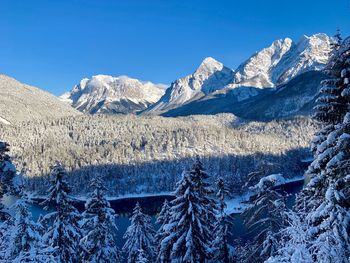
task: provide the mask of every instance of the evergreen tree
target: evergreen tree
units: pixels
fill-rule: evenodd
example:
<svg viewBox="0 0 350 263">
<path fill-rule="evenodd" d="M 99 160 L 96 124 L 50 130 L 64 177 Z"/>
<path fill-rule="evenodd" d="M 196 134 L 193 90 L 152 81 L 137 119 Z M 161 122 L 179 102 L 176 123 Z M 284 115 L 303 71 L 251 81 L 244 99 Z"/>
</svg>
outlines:
<svg viewBox="0 0 350 263">
<path fill-rule="evenodd" d="M 316 137 L 315 141 L 316 143 L 315 159 L 309 168 L 307 173 L 311 178 L 309 183 L 298 197 L 296 207 L 300 216 L 304 219 L 307 226 L 307 232 L 308 242 L 306 246 L 304 255 L 310 254 L 314 262 L 349 262 L 350 252 L 350 200 L 350 115 L 349 111 L 350 107 L 350 39 L 346 39 L 337 49 L 337 54 L 331 61 L 330 67 L 334 76 L 332 89 L 334 96 L 327 100 L 318 101 L 319 107 L 316 108 L 324 110 L 322 118 L 318 118 L 326 125 L 321 130 L 322 138 Z M 297 243 L 298 237 L 293 235 L 290 242 Z M 288 244 L 285 244 L 279 251 L 286 251 Z"/>
<path fill-rule="evenodd" d="M 329 76 L 329 79 L 323 81 L 321 87 L 318 98 L 316 102 L 314 118 L 322 127 L 315 135 L 311 144 L 311 148 L 314 154 L 314 160 L 309 167 L 306 173 L 306 177 L 311 181 L 308 184 L 299 195 L 296 201 L 296 206 L 299 211 L 303 210 L 306 213 L 318 206 L 321 202 L 326 190 L 325 184 L 326 177 L 323 171 L 327 163 L 332 157 L 329 148 L 335 144 L 337 135 L 336 126 L 342 122 L 344 117 L 348 110 L 348 103 L 350 95 L 345 79 L 346 75 L 344 70 L 347 66 L 348 60 L 348 47 L 346 43 L 340 42 L 342 41 L 339 33 L 337 33 L 333 47 L 331 58 L 324 72 Z"/>
<path fill-rule="evenodd" d="M 27 204 L 25 199 L 19 199 L 15 205 L 16 214 L 14 224 L 11 228 L 11 233 L 9 237 L 9 241 L 8 245 L 6 259 L 12 262 L 54 262 L 54 249 L 50 246 L 44 245 L 42 242 L 42 238 L 41 234 L 43 230 L 41 225 L 32 221 L 31 218 L 31 213 L 29 212 Z"/>
<path fill-rule="evenodd" d="M 265 263 L 299 263 L 301 262 L 306 263 L 310 263 L 314 262 L 311 254 L 309 250 L 309 246 L 310 238 L 309 234 L 307 230 L 307 225 L 303 223 L 299 215 L 295 212 L 289 211 L 287 215 L 288 226 L 281 231 L 282 238 L 281 239 L 281 248 L 275 256 L 269 258 Z"/>
<path fill-rule="evenodd" d="M 336 136 L 332 136 L 333 143 L 328 148 L 330 158 L 321 174 L 326 178 L 325 182 L 325 186 L 326 191 L 319 204 L 314 210 L 307 214 L 306 218 L 312 233 L 312 243 L 310 249 L 317 260 L 325 262 L 333 260 L 339 262 L 350 256 L 350 236 L 349 232 L 350 222 L 350 191 L 349 193 L 350 184 L 350 113 L 347 113 L 342 124 L 337 125 L 334 132 Z"/>
<path fill-rule="evenodd" d="M 166 198 L 161 209 L 160 213 L 158 215 L 156 223 L 160 225 L 155 237 L 155 242 L 157 245 L 157 254 L 159 253 L 160 247 L 160 243 L 163 238 L 169 234 L 167 231 L 166 226 L 168 223 L 170 219 L 170 207 L 169 203 L 167 199 Z"/>
<path fill-rule="evenodd" d="M 234 251 L 233 247 L 229 245 L 228 240 L 230 233 L 229 228 L 232 227 L 231 219 L 229 215 L 226 215 L 225 210 L 226 206 L 225 199 L 228 194 L 228 190 L 225 186 L 224 180 L 220 177 L 217 181 L 217 186 L 218 190 L 217 194 L 218 202 L 218 213 L 217 220 L 215 226 L 215 238 L 213 243 L 214 257 L 217 262 L 234 262 Z"/>
<path fill-rule="evenodd" d="M 160 249 L 158 255 L 158 261 L 163 262 L 204 262 L 212 257 L 212 253 L 211 244 L 213 240 L 212 232 L 214 228 L 213 223 L 213 218 L 215 218 L 215 204 L 213 199 L 210 195 L 214 192 L 206 180 L 208 176 L 205 172 L 198 158 L 191 170 L 184 172 L 175 192 L 176 197 L 171 203 L 171 209 L 170 211 L 171 217 L 168 224 L 166 224 L 165 228 L 168 234 L 161 240 Z"/>
<path fill-rule="evenodd" d="M 12 164 L 10 156 L 7 154 L 9 151 L 9 146 L 10 145 L 5 142 L 0 141 L 0 201 L 1 201 L 4 195 L 10 193 L 13 189 L 13 179 L 16 173 L 16 169 L 14 165 Z M 2 220 L 6 217 L 4 213 L 1 213 Z M 0 203 L 0 209 L 4 208 L 3 207 L 2 203 Z"/>
<path fill-rule="evenodd" d="M 139 249 L 136 261 L 136 263 L 149 263 L 150 261 L 148 260 L 146 255 L 143 249 Z"/>
<path fill-rule="evenodd" d="M 131 225 L 127 228 L 124 238 L 126 241 L 123 247 L 123 251 L 127 254 L 128 263 L 132 263 L 137 262 L 138 255 L 140 250 L 144 251 L 144 255 L 151 263 L 155 258 L 155 242 L 154 238 L 155 232 L 152 226 L 151 222 L 151 218 L 147 215 L 143 213 L 141 207 L 139 203 L 137 203 L 133 211 L 133 214 L 131 218 Z"/>
<path fill-rule="evenodd" d="M 56 253 L 59 262 L 62 263 L 79 262 L 80 247 L 79 242 L 81 238 L 81 233 L 79 225 L 79 221 L 81 217 L 80 214 L 74 206 L 72 199 L 69 195 L 70 189 L 64 178 L 67 174 L 63 166 L 58 162 L 51 168 L 52 185 L 49 189 L 47 199 L 41 204 L 45 205 L 45 209 L 53 208 L 54 211 L 49 213 L 42 217 L 41 222 L 47 229 L 46 233 L 44 234 L 43 239 L 46 244 L 57 248 Z"/>
<path fill-rule="evenodd" d="M 285 214 L 286 208 L 284 196 L 276 190 L 274 189 L 275 183 L 270 180 L 266 180 L 262 179 L 257 185 L 251 189 L 256 192 L 250 199 L 251 206 L 245 210 L 243 214 L 244 222 L 250 232 L 257 233 L 254 238 L 254 240 L 257 245 L 256 250 L 252 252 L 248 261 L 254 259 L 258 262 L 262 262 L 275 254 L 279 246 L 278 242 L 279 238 L 278 233 L 285 225 Z"/>
<path fill-rule="evenodd" d="M 105 262 L 116 263 L 121 261 L 121 256 L 116 244 L 116 236 L 117 227 L 115 224 L 116 215 L 114 211 L 110 206 L 110 204 L 106 199 L 104 195 L 106 189 L 103 185 L 102 179 L 98 176 L 92 180 L 91 185 L 94 189 L 94 191 L 90 199 L 88 199 L 85 205 L 85 210 L 83 214 L 82 213 L 83 219 L 81 226 L 85 231 L 85 236 L 81 239 L 80 244 L 82 248 L 82 259 L 85 262 Z"/>
<path fill-rule="evenodd" d="M 7 253 L 9 245 L 10 239 L 11 234 L 9 230 L 11 230 L 13 226 L 13 222 L 12 218 L 1 222 L 0 223 L 0 262 L 5 262 L 5 261 L 7 257 Z"/>
<path fill-rule="evenodd" d="M 167 223 L 170 217 L 170 207 L 169 203 L 167 199 L 166 198 L 162 206 L 161 210 L 158 215 L 157 220 L 157 224 L 161 225 L 161 226 Z"/>
</svg>

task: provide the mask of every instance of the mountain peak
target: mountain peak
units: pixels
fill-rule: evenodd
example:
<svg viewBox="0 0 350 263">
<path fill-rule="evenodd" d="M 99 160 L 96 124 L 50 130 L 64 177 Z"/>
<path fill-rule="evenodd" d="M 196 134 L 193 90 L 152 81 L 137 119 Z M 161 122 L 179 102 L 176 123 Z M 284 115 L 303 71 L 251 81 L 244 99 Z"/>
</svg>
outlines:
<svg viewBox="0 0 350 263">
<path fill-rule="evenodd" d="M 211 74 L 214 72 L 222 70 L 224 67 L 224 65 L 218 61 L 211 57 L 206 57 L 201 63 L 194 74 L 198 73 L 202 74 L 204 72 L 207 74 Z"/>
<path fill-rule="evenodd" d="M 165 86 L 142 81 L 125 76 L 114 77 L 109 75 L 101 75 L 94 75 L 91 79 L 82 79 L 70 92 L 66 93 L 61 96 L 62 100 L 70 102 L 73 107 L 83 112 L 94 113 L 132 113 L 143 110 L 156 101 L 164 94 L 164 87 Z"/>
<path fill-rule="evenodd" d="M 272 48 L 273 47 L 286 45 L 288 46 L 292 45 L 292 41 L 293 42 L 291 38 L 285 37 L 287 38 L 275 40 L 271 45 L 269 48 Z"/>
<path fill-rule="evenodd" d="M 207 57 L 202 61 L 201 66 L 205 66 L 212 67 L 222 66 L 224 65 L 212 57 Z"/>
<path fill-rule="evenodd" d="M 285 83 L 296 76 L 307 71 L 320 70 L 327 64 L 331 50 L 331 45 L 332 39 L 325 34 L 321 33 L 310 36 L 303 36 L 296 45 L 290 38 L 281 39 L 274 41 L 272 45 L 255 54 L 251 57 L 236 70 L 235 77 L 235 83 L 244 86 L 250 86 L 262 88 L 269 87 L 274 87 Z"/>
</svg>

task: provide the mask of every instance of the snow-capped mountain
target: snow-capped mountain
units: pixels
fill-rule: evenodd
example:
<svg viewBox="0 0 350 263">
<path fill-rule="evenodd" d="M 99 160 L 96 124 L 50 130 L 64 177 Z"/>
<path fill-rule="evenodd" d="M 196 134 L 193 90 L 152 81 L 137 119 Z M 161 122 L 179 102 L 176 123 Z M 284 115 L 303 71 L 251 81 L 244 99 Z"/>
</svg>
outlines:
<svg viewBox="0 0 350 263">
<path fill-rule="evenodd" d="M 208 115 L 220 113 L 233 113 L 238 117 L 248 120 L 254 120 L 263 121 L 291 117 L 295 115 L 309 115 L 311 112 L 318 94 L 319 84 L 326 77 L 322 72 L 316 71 L 308 71 L 297 76 L 285 84 L 281 85 L 276 88 L 266 88 L 238 87 L 233 89 L 227 88 L 221 90 L 210 94 L 200 99 L 191 102 L 161 114 L 163 116 L 169 117 L 186 116 L 196 114 L 204 114 Z"/>
<path fill-rule="evenodd" d="M 233 81 L 234 74 L 233 70 L 225 66 L 211 57 L 206 57 L 194 73 L 185 77 L 179 79 L 173 82 L 164 95 L 158 102 L 150 107 L 146 112 L 163 112 L 175 108 L 191 101 L 202 97 L 223 88 Z"/>
<path fill-rule="evenodd" d="M 295 43 L 289 38 L 274 41 L 270 47 L 266 48 L 250 57 L 246 62 L 239 66 L 235 72 L 235 83 L 241 86 L 245 86 L 261 88 L 268 87 L 274 87 L 285 83 L 304 72 L 323 69 L 326 64 L 327 64 L 331 50 L 331 44 L 333 40 L 325 34 L 316 34 L 309 37 L 304 35 L 299 42 Z"/>
<path fill-rule="evenodd" d="M 175 114 L 181 114 L 220 112 L 220 106 L 223 112 L 231 112 L 230 108 L 236 108 L 244 101 L 263 94 L 271 88 L 276 89 L 288 83 L 299 75 L 309 72 L 322 70 L 329 61 L 333 39 L 322 33 L 310 36 L 304 36 L 297 42 L 287 38 L 274 41 L 269 47 L 263 49 L 252 56 L 243 63 L 234 71 L 211 57 L 205 58 L 196 70 L 191 74 L 174 81 L 166 91 L 164 86 L 125 77 L 115 77 L 104 75 L 98 75 L 88 79 L 84 79 L 69 92 L 61 96 L 62 100 L 69 101 L 74 108 L 86 113 L 127 113 L 160 114 L 166 116 L 178 116 Z M 224 104 L 218 104 L 218 98 Z M 312 81 L 312 85 L 318 84 Z"/>
<path fill-rule="evenodd" d="M 115 77 L 104 75 L 97 75 L 89 79 L 82 79 L 79 84 L 75 86 L 71 91 L 66 93 L 61 96 L 61 100 L 69 102 L 72 106 L 80 111 L 93 114 L 98 113 L 134 113 L 146 109 L 149 105 L 158 101 L 165 91 L 165 85 L 159 84 L 154 84 L 150 82 L 145 82 L 125 76 Z"/>
<path fill-rule="evenodd" d="M 27 121 L 50 118 L 58 118 L 66 116 L 77 115 L 81 113 L 77 111 L 51 94 L 38 88 L 24 84 L 8 76 L 0 74 L 0 123 L 9 124 L 14 124 L 23 121 Z"/>
<path fill-rule="evenodd" d="M 266 94 L 267 88 L 276 88 L 286 84 L 296 77 L 307 72 L 318 71 L 322 70 L 329 60 L 333 39 L 324 34 L 316 34 L 309 37 L 304 35 L 299 42 L 295 43 L 289 38 L 274 41 L 270 47 L 265 48 L 252 56 L 245 62 L 238 67 L 235 72 L 225 67 L 219 62 L 211 58 L 205 59 L 195 73 L 184 78 L 175 81 L 160 100 L 145 111 L 155 114 L 161 114 L 165 116 L 174 116 L 195 114 L 206 114 L 214 112 L 231 112 L 243 102 L 261 94 Z M 312 90 L 317 91 L 318 84 L 312 81 L 310 85 L 316 85 Z M 303 92 L 298 87 L 298 92 Z M 202 81 L 207 79 L 211 81 Z"/>
</svg>

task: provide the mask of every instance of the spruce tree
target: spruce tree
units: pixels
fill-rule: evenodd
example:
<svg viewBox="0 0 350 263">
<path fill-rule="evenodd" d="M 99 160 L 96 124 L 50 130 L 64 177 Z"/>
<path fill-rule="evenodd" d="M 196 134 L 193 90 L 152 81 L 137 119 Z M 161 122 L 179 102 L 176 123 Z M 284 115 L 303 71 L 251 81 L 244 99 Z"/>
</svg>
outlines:
<svg viewBox="0 0 350 263">
<path fill-rule="evenodd" d="M 307 226 L 302 220 L 298 214 L 292 211 L 287 211 L 287 216 L 288 226 L 281 231 L 281 241 L 280 245 L 281 247 L 276 254 L 268 259 L 265 263 L 299 263 L 301 262 L 306 263 L 310 263 L 314 262 L 311 253 L 309 249 L 310 236 L 308 231 Z"/>
<path fill-rule="evenodd" d="M 310 249 L 315 257 L 320 261 L 326 261 L 332 259 L 339 261 L 350 256 L 350 233 L 349 229 L 350 225 L 350 150 L 350 113 L 347 113 L 342 124 L 337 125 L 334 132 L 336 134 L 333 145 L 328 147 L 328 151 L 331 157 L 327 163 L 325 168 L 322 173 L 326 179 L 325 186 L 326 192 L 322 198 L 322 202 L 312 211 L 306 217 L 312 236 L 313 243 Z"/>
<path fill-rule="evenodd" d="M 13 179 L 16 174 L 16 169 L 14 165 L 13 165 L 10 157 L 8 154 L 9 150 L 9 146 L 10 145 L 5 142 L 0 141 L 0 201 L 1 201 L 4 195 L 12 192 L 13 188 Z M 2 219 L 5 219 L 6 215 L 2 212 L 1 215 Z M 1 208 L 2 210 L 3 206 L 0 202 L 0 210 Z"/>
<path fill-rule="evenodd" d="M 341 123 L 348 110 L 348 102 L 349 98 L 347 86 L 345 82 L 344 68 L 347 64 L 348 58 L 347 44 L 343 43 L 339 34 L 337 34 L 336 40 L 333 44 L 333 49 L 330 60 L 324 72 L 330 77 L 322 82 L 315 108 L 314 120 L 320 124 L 321 128 L 315 135 L 311 143 L 311 149 L 314 155 L 314 160 L 309 167 L 305 175 L 310 182 L 308 184 L 298 196 L 296 202 L 296 206 L 299 211 L 303 210 L 306 214 L 319 205 L 326 191 L 325 184 L 325 175 L 322 171 L 324 170 L 327 163 L 331 158 L 331 154 L 328 148 L 335 144 L 337 135 L 336 126 Z"/>
<path fill-rule="evenodd" d="M 332 90 L 335 95 L 328 100 L 316 101 L 322 107 L 316 107 L 316 109 L 327 109 L 319 120 L 323 121 L 324 126 L 321 130 L 322 136 L 321 140 L 317 135 L 315 141 L 315 159 L 308 169 L 307 175 L 311 175 L 310 181 L 297 199 L 296 209 L 307 226 L 307 232 L 306 255 L 310 254 L 314 262 L 349 262 L 350 258 L 350 239 L 349 237 L 350 217 L 350 117 L 349 109 L 350 103 L 350 39 L 347 39 L 338 47 L 336 56 L 332 59 L 330 65 L 333 75 L 333 82 Z M 293 235 L 290 242 L 295 243 L 298 237 Z M 279 251 L 286 251 L 288 244 L 285 244 Z"/>
<path fill-rule="evenodd" d="M 43 237 L 45 244 L 52 246 L 57 249 L 56 254 L 58 262 L 62 263 L 79 262 L 80 247 L 79 242 L 81 238 L 81 232 L 79 224 L 80 214 L 73 204 L 73 201 L 69 194 L 70 189 L 64 178 L 68 175 L 67 174 L 63 166 L 57 161 L 56 164 L 51 168 L 52 184 L 48 191 L 47 199 L 41 204 L 45 205 L 45 209 L 51 208 L 54 210 L 42 217 L 41 222 L 47 229 L 47 230 Z"/>
<path fill-rule="evenodd" d="M 16 214 L 14 219 L 14 223 L 11 229 L 11 233 L 10 233 L 6 256 L 7 260 L 14 262 L 54 262 L 55 259 L 53 255 L 55 250 L 50 246 L 44 245 L 42 242 L 42 236 L 43 228 L 40 224 L 36 223 L 31 220 L 31 214 L 28 209 L 27 201 L 24 196 L 16 202 L 15 207 Z"/>
<path fill-rule="evenodd" d="M 230 232 L 229 228 L 232 227 L 232 218 L 228 215 L 225 212 L 226 205 L 225 200 L 229 193 L 227 187 L 226 189 L 224 180 L 220 177 L 217 181 L 217 186 L 218 190 L 217 194 L 218 202 L 218 211 L 217 220 L 215 224 L 215 238 L 213 244 L 214 255 L 214 259 L 218 262 L 234 262 L 234 250 L 232 246 L 228 242 Z"/>
<path fill-rule="evenodd" d="M 85 232 L 83 237 L 80 242 L 82 249 L 82 259 L 86 262 L 107 262 L 114 263 L 121 262 L 121 256 L 116 244 L 116 238 L 117 226 L 115 225 L 116 215 L 114 211 L 110 206 L 110 204 L 106 199 L 104 195 L 106 189 L 100 177 L 97 176 L 92 180 L 91 185 L 94 189 L 93 193 L 90 199 L 88 199 L 85 205 L 85 210 L 82 216 L 83 218 L 81 226 Z"/>
<path fill-rule="evenodd" d="M 158 258 L 158 262 L 188 262 L 192 263 L 199 262 L 204 262 L 212 257 L 212 251 L 211 246 L 213 239 L 213 232 L 214 226 L 213 221 L 215 217 L 215 205 L 214 200 L 210 195 L 214 192 L 206 180 L 208 176 L 204 170 L 198 158 L 191 170 L 184 172 L 175 192 L 176 197 L 171 203 L 171 209 L 170 211 L 171 217 L 168 224 L 166 224 L 165 228 L 168 234 L 161 240 Z"/>
<path fill-rule="evenodd" d="M 144 257 L 152 263 L 155 258 L 155 242 L 154 238 L 155 232 L 152 226 L 150 217 L 142 212 L 142 208 L 138 202 L 133 210 L 133 214 L 131 218 L 131 225 L 127 228 L 124 238 L 126 241 L 123 247 L 123 251 L 127 254 L 127 263 L 133 263 L 137 262 L 138 254 L 141 249 L 144 253 Z"/>
<path fill-rule="evenodd" d="M 256 233 L 254 240 L 256 244 L 256 250 L 252 252 L 248 261 L 254 259 L 258 262 L 262 262 L 275 254 L 279 246 L 279 232 L 285 225 L 285 216 L 286 208 L 285 199 L 283 195 L 273 188 L 275 185 L 273 181 L 262 179 L 257 185 L 251 188 L 255 193 L 250 199 L 251 206 L 246 209 L 242 215 L 246 226 L 251 233 Z"/>
<path fill-rule="evenodd" d="M 159 253 L 160 247 L 160 243 L 163 238 L 169 234 L 166 227 L 170 219 L 170 208 L 171 208 L 167 199 L 166 198 L 161 209 L 160 213 L 159 213 L 157 218 L 156 223 L 160 225 L 160 226 L 155 236 L 155 242 L 157 245 L 157 254 Z"/>
<path fill-rule="evenodd" d="M 146 255 L 143 249 L 139 249 L 136 261 L 134 262 L 137 263 L 149 263 L 150 261 L 148 260 Z"/>
</svg>

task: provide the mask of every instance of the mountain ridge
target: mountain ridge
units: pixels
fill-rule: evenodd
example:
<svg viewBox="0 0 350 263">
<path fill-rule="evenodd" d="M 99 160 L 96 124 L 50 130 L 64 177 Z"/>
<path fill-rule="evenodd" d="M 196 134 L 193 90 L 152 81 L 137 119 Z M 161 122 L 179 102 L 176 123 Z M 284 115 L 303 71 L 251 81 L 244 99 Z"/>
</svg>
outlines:
<svg viewBox="0 0 350 263">
<path fill-rule="evenodd" d="M 30 120 L 37 120 L 49 118 L 58 118 L 60 117 L 80 115 L 80 112 L 62 102 L 55 96 L 48 92 L 33 86 L 22 83 L 15 79 L 4 74 L 0 74 L 0 123 L 8 125 Z"/>
<path fill-rule="evenodd" d="M 146 108 L 153 103 L 155 103 L 164 93 L 164 84 L 154 84 L 148 81 L 143 81 L 125 76 L 114 77 L 107 75 L 94 75 L 91 79 L 85 78 L 80 81 L 79 84 L 75 85 L 71 91 L 66 93 L 61 96 L 61 100 L 68 102 L 75 108 L 85 113 L 95 114 L 96 113 L 135 113 Z"/>
</svg>

